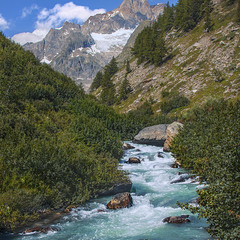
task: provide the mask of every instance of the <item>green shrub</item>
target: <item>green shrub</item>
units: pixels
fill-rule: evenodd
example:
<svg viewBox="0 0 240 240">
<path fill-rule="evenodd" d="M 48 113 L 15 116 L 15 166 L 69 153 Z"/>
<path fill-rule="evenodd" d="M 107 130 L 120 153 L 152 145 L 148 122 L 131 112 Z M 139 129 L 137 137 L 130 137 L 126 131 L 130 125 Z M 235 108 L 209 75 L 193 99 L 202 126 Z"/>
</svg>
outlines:
<svg viewBox="0 0 240 240">
<path fill-rule="evenodd" d="M 178 108 L 188 106 L 190 102 L 189 99 L 184 96 L 180 95 L 176 95 L 170 98 L 164 99 L 161 103 L 161 111 L 164 113 L 168 113 L 173 110 Z"/>
<path fill-rule="evenodd" d="M 189 205 L 182 204 L 182 206 L 189 209 L 194 213 L 198 213 L 200 217 L 205 217 L 210 225 L 208 229 L 209 233 L 219 239 L 238 239 L 240 235 L 239 229 L 240 221 L 240 209 L 239 205 L 240 199 L 240 180 L 239 176 L 240 168 L 240 137 L 239 133 L 240 125 L 240 102 L 233 103 L 229 103 L 223 100 L 218 101 L 213 101 L 206 103 L 203 107 L 199 107 L 192 110 L 183 128 L 173 142 L 171 148 L 175 158 L 179 160 L 184 167 L 192 169 L 193 172 L 200 176 L 200 180 L 207 183 L 207 188 L 198 191 L 200 199 L 200 207 L 193 207 Z"/>
</svg>

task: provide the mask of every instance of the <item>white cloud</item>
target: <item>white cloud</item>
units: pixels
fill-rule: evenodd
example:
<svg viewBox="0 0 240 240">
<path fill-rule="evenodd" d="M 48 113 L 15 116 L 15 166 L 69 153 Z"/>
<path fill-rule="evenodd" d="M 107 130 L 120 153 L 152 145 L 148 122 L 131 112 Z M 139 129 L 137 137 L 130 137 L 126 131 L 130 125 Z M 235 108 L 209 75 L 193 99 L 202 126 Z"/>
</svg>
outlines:
<svg viewBox="0 0 240 240">
<path fill-rule="evenodd" d="M 70 2 L 63 5 L 57 4 L 56 4 L 54 8 L 48 10 L 46 8 L 41 11 L 38 17 L 38 22 L 37 20 L 36 27 L 39 28 L 53 28 L 57 27 L 62 23 L 65 21 L 69 21 L 74 20 L 78 22 L 78 23 L 82 23 L 87 20 L 90 16 L 95 15 L 100 13 L 104 13 L 107 11 L 104 9 L 100 9 L 90 10 L 89 7 L 76 5 L 72 2 Z"/>
<path fill-rule="evenodd" d="M 47 34 L 49 30 L 45 29 L 37 29 L 31 33 L 30 32 L 26 32 L 17 34 L 12 37 L 12 40 L 22 45 L 26 44 L 27 42 L 31 42 L 35 43 L 41 41 Z"/>
<path fill-rule="evenodd" d="M 1 13 L 0 15 L 0 30 L 4 30 L 8 28 L 9 28 L 9 24 L 3 17 Z"/>
<path fill-rule="evenodd" d="M 35 10 L 39 9 L 38 5 L 34 4 L 32 6 L 23 8 L 22 13 L 22 18 L 24 18 L 28 15 L 29 15 Z"/>
<path fill-rule="evenodd" d="M 12 38 L 15 42 L 19 43 L 22 45 L 28 42 L 37 42 L 42 40 L 46 35 L 50 29 L 58 27 L 66 21 L 75 21 L 80 24 L 84 22 L 91 16 L 101 13 L 105 13 L 107 11 L 104 9 L 98 9 L 92 10 L 85 6 L 81 6 L 75 5 L 72 1 L 63 5 L 57 4 L 51 9 L 44 8 L 39 14 L 37 18 L 37 21 L 35 25 L 36 29 L 33 33 L 22 33 L 14 35 Z"/>
</svg>

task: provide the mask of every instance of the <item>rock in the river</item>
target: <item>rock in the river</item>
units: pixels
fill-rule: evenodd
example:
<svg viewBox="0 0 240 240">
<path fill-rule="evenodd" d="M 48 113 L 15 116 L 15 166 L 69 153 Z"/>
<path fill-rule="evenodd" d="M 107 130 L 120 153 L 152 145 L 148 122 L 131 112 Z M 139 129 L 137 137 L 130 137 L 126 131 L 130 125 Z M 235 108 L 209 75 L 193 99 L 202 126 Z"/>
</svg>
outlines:
<svg viewBox="0 0 240 240">
<path fill-rule="evenodd" d="M 166 152 L 168 152 L 171 150 L 169 149 L 173 138 L 178 134 L 179 130 L 179 129 L 183 127 L 183 124 L 182 124 L 178 122 L 173 122 L 172 124 L 168 125 L 167 130 L 166 129 L 167 134 L 166 141 L 165 141 L 163 150 Z"/>
<path fill-rule="evenodd" d="M 158 152 L 158 158 L 164 158 L 163 153 L 162 152 Z"/>
<path fill-rule="evenodd" d="M 164 219 L 163 218 L 163 222 L 172 223 L 178 223 L 176 224 L 182 223 L 186 223 L 191 221 L 188 219 L 189 215 L 182 215 L 180 216 L 176 216 L 168 217 Z"/>
<path fill-rule="evenodd" d="M 75 205 L 69 205 L 64 211 L 63 209 L 63 213 L 67 213 L 71 211 L 73 208 L 77 208 L 77 206 Z"/>
<path fill-rule="evenodd" d="M 176 183 L 184 182 L 192 177 L 191 175 L 185 174 L 183 175 L 179 175 L 181 176 L 177 179 L 170 182 L 171 184 Z"/>
<path fill-rule="evenodd" d="M 47 233 L 51 231 L 56 231 L 58 230 L 54 228 L 47 226 L 49 227 L 38 226 L 37 227 L 33 227 L 25 230 L 24 233 L 24 234 L 37 232 L 40 233 Z"/>
<path fill-rule="evenodd" d="M 165 141 L 166 141 L 167 135 L 167 129 L 168 125 L 166 124 L 159 124 L 161 125 L 157 125 L 145 128 L 138 133 L 134 138 L 133 142 L 135 143 L 152 145 L 161 146 L 163 146 Z"/>
<path fill-rule="evenodd" d="M 132 164 L 136 164 L 141 163 L 141 160 L 139 158 L 135 157 L 133 157 L 129 158 L 129 159 L 126 163 Z"/>
<path fill-rule="evenodd" d="M 127 143 L 123 143 L 122 149 L 125 150 L 132 149 L 136 148 L 131 145 Z"/>
<path fill-rule="evenodd" d="M 131 207 L 133 203 L 132 198 L 130 193 L 126 192 L 125 193 L 121 193 L 114 196 L 112 200 L 107 204 L 107 209 L 114 209 L 127 208 Z"/>
<path fill-rule="evenodd" d="M 177 161 L 174 162 L 176 163 L 171 164 L 172 169 L 173 168 L 177 168 L 181 167 L 181 163 Z"/>
</svg>

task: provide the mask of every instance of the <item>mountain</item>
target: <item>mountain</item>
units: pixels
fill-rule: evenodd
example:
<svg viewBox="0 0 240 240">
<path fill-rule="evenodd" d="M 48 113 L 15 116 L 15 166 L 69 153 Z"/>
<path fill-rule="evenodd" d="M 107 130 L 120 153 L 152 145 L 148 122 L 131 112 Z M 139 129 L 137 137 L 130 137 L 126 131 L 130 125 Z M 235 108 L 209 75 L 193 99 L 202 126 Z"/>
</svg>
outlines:
<svg viewBox="0 0 240 240">
<path fill-rule="evenodd" d="M 150 6 L 147 0 L 124 0 L 122 4 L 116 9 L 112 11 L 108 12 L 104 14 L 98 14 L 89 18 L 83 25 L 82 28 L 83 33 L 90 33 L 95 32 L 105 34 L 109 34 L 114 32 L 120 29 L 135 29 L 137 25 L 141 22 L 145 20 L 155 20 L 162 13 L 164 8 L 164 4 L 159 4 L 154 6 Z"/>
<path fill-rule="evenodd" d="M 173 28 L 167 31 L 164 38 L 168 51 L 163 63 L 159 65 L 155 65 L 148 62 L 139 63 L 137 58 L 133 56 L 130 50 L 134 45 L 135 37 L 139 32 L 138 28 L 135 30 L 121 54 L 116 58 L 122 65 L 126 60 L 130 60 L 130 66 L 131 72 L 127 74 L 127 78 L 133 90 L 127 99 L 115 107 L 121 112 L 127 112 L 138 108 L 146 101 L 151 100 L 155 114 L 167 110 L 163 107 L 172 104 L 171 114 L 180 114 L 188 108 L 206 101 L 210 98 L 236 99 L 240 97 L 239 93 L 240 85 L 239 79 L 240 73 L 240 48 L 239 39 L 240 29 L 239 24 L 236 20 L 236 15 L 237 3 L 226 7 L 224 3 L 215 3 L 210 16 L 213 27 L 210 31 L 206 31 L 205 26 L 206 26 L 205 19 L 200 20 L 198 24 L 191 30 L 186 32 Z M 126 76 L 126 67 L 122 67 L 115 75 L 113 80 L 115 84 L 118 93 L 120 88 Z M 187 106 L 183 107 L 178 110 L 174 105 L 178 106 L 176 96 L 182 96 L 177 100 L 184 100 Z M 98 95 L 100 90 L 95 93 Z"/>
<path fill-rule="evenodd" d="M 99 14 L 92 16 L 81 26 L 77 24 L 66 22 L 59 29 L 51 29 L 44 39 L 42 41 L 35 43 L 28 43 L 24 45 L 24 48 L 31 51 L 40 61 L 51 65 L 56 70 L 67 75 L 78 83 L 82 83 L 85 89 L 89 88 L 92 81 L 98 71 L 103 67 L 114 57 L 118 56 L 121 52 L 124 46 L 134 30 L 142 21 L 149 20 L 155 20 L 163 11 L 165 4 L 159 4 L 151 7 L 147 0 L 124 0 L 120 6 L 112 11 L 103 14 Z"/>
</svg>

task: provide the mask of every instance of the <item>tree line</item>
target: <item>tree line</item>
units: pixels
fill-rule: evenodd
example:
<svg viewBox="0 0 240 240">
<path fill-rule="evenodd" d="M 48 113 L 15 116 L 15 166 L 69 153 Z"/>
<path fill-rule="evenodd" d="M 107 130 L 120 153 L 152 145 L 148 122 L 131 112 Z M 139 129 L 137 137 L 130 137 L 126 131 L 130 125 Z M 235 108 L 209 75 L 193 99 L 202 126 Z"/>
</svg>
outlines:
<svg viewBox="0 0 240 240">
<path fill-rule="evenodd" d="M 174 29 L 180 32 L 188 32 L 196 27 L 196 26 L 203 18 L 204 22 L 204 28 L 206 32 L 212 31 L 214 24 L 211 17 L 211 13 L 213 9 L 213 4 L 211 0 L 179 0 L 176 5 L 170 6 L 168 2 L 166 5 L 163 14 L 159 16 L 158 20 L 151 25 L 147 27 L 140 33 L 136 39 L 134 46 L 132 50 L 133 55 L 138 58 L 138 65 L 144 62 L 160 66 L 169 56 L 169 51 L 167 44 L 166 46 L 165 37 L 169 31 Z M 228 5 L 232 5 L 238 2 L 238 5 L 236 11 L 236 21 L 240 23 L 240 5 L 239 0 L 225 0 L 224 4 Z"/>
</svg>

